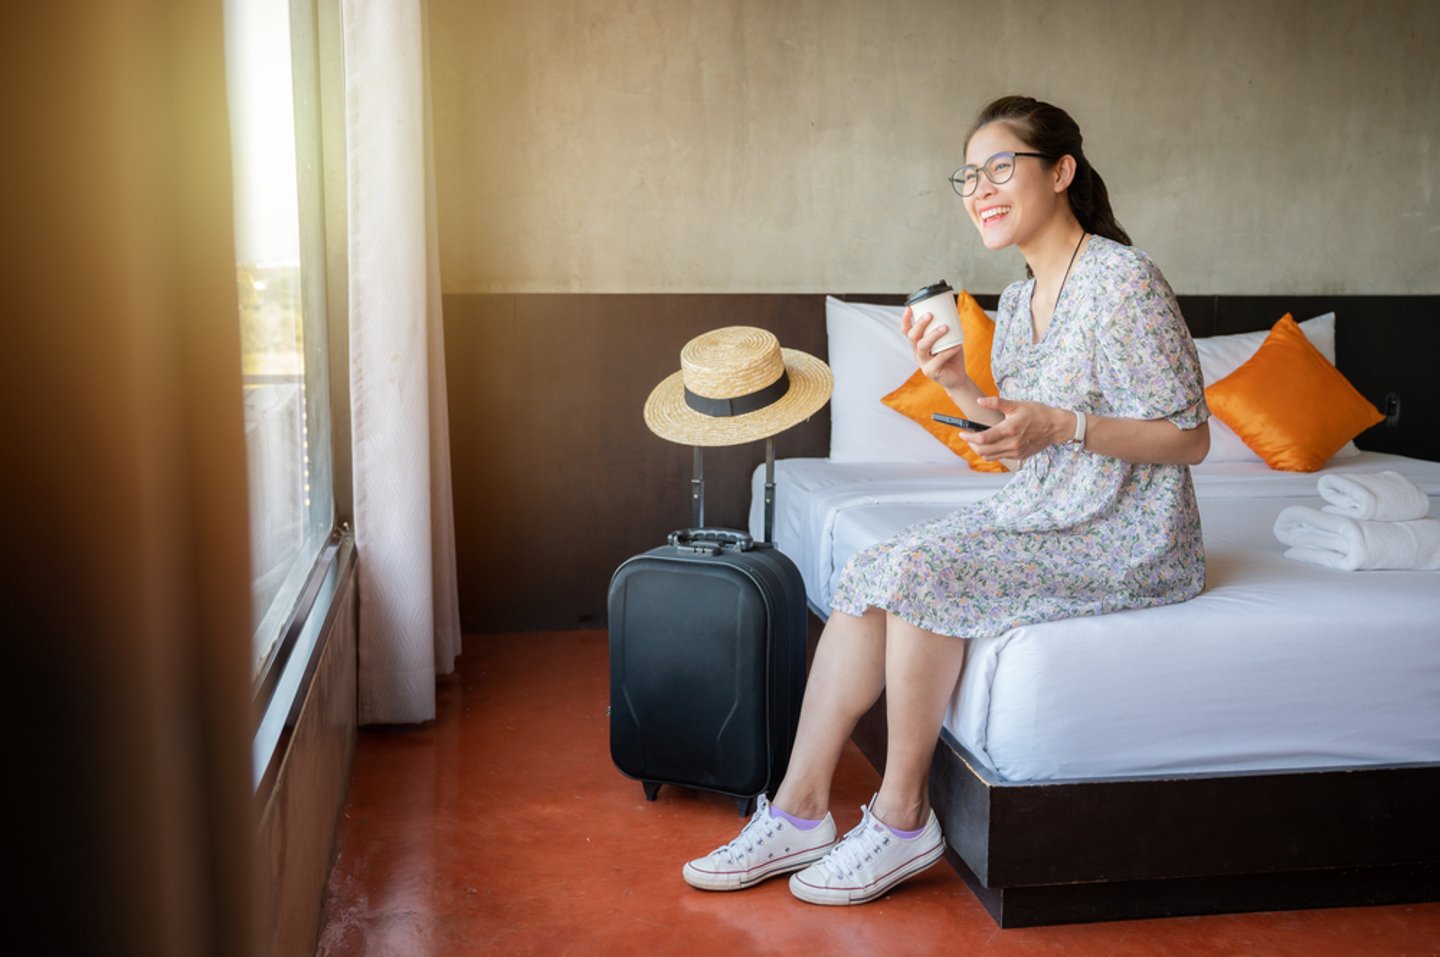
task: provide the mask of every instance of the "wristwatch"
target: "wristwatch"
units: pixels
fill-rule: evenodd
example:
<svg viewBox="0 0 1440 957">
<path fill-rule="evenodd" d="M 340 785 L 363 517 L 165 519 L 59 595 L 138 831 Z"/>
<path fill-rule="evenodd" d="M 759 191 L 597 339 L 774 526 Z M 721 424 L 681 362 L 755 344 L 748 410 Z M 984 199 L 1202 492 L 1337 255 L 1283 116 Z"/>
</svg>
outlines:
<svg viewBox="0 0 1440 957">
<path fill-rule="evenodd" d="M 1075 432 L 1071 442 L 1083 449 L 1087 427 L 1087 416 L 1083 412 L 1076 410 L 1075 413 L 1077 419 Z"/>
</svg>

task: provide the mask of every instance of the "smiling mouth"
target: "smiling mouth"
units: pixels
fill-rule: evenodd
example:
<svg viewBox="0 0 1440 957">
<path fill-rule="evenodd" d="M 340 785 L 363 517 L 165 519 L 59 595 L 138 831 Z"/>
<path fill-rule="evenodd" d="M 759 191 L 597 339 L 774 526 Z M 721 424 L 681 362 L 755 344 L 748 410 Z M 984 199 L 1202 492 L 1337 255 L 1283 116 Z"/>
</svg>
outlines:
<svg viewBox="0 0 1440 957">
<path fill-rule="evenodd" d="M 980 213 L 980 218 L 982 225 L 988 225 L 1007 215 L 1011 212 L 1011 206 L 999 206 L 989 208 Z"/>
</svg>

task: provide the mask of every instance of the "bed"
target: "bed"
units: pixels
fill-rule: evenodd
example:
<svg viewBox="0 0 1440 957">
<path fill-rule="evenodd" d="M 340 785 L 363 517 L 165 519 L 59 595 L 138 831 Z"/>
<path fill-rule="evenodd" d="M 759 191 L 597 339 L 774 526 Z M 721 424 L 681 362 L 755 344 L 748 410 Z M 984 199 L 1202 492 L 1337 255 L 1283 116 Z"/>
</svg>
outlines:
<svg viewBox="0 0 1440 957">
<path fill-rule="evenodd" d="M 1345 324 L 1344 303 L 1301 324 L 1311 343 L 1390 415 L 1314 472 L 1276 471 L 1219 424 L 1210 458 L 1193 470 L 1207 549 L 1207 590 L 1189 603 L 1016 628 L 998 637 L 973 641 L 937 747 L 931 792 L 957 867 L 1001 927 L 1242 910 L 1440 899 L 1440 573 L 1428 571 L 1342 572 L 1286 558 L 1272 531 L 1276 514 L 1289 505 L 1321 506 L 1317 476 L 1396 470 L 1431 495 L 1431 515 L 1440 517 L 1440 434 L 1425 423 L 1402 431 L 1432 405 L 1418 358 L 1393 360 L 1386 369 L 1347 368 L 1345 346 L 1361 357 L 1375 350 Z M 775 541 L 801 568 L 818 635 L 841 568 L 854 552 L 911 524 L 992 495 L 1008 476 L 975 472 L 931 436 L 876 401 L 907 372 L 908 353 L 887 339 L 897 307 L 827 299 L 830 357 L 836 376 L 830 457 L 781 459 L 776 465 Z M 1197 338 L 1208 384 L 1220 380 L 1252 356 L 1283 302 L 1250 296 L 1236 321 L 1219 298 L 1184 313 L 1204 313 L 1225 335 Z M 1428 322 L 1420 336 L 1435 336 L 1435 301 L 1413 296 L 1388 312 L 1370 310 L 1371 332 Z M 883 700 L 856 731 L 857 742 L 877 767 L 883 767 Z M 764 474 L 756 470 L 750 527 L 761 528 Z"/>
</svg>

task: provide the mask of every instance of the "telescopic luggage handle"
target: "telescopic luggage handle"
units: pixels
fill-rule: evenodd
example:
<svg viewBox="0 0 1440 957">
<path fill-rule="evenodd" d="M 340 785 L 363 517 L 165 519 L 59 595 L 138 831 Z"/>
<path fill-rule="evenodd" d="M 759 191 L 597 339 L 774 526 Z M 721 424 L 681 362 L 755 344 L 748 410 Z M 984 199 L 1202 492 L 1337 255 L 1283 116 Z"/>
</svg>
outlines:
<svg viewBox="0 0 1440 957">
<path fill-rule="evenodd" d="M 773 543 L 773 527 L 775 503 L 775 473 L 774 440 L 773 436 L 766 439 L 766 480 L 764 488 L 764 517 L 763 542 Z M 691 482 L 692 524 L 694 529 L 701 530 L 705 529 L 704 508 L 704 481 L 702 448 L 696 445 L 693 449 L 693 477 Z"/>
</svg>

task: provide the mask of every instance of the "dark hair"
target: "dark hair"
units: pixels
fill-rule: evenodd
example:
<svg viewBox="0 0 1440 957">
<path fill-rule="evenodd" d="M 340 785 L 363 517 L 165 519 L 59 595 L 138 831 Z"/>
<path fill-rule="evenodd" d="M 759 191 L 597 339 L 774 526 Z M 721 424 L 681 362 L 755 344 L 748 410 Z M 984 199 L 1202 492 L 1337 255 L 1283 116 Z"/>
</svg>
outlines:
<svg viewBox="0 0 1440 957">
<path fill-rule="evenodd" d="M 1082 134 L 1071 116 L 1059 107 L 1025 96 L 1003 96 L 981 110 L 965 140 L 965 148 L 977 130 L 993 122 L 1005 122 L 1032 150 L 1044 154 L 1053 164 L 1066 154 L 1076 160 L 1075 175 L 1067 191 L 1069 203 L 1082 229 L 1126 245 L 1132 245 L 1129 236 L 1117 221 L 1111 208 L 1105 184 L 1084 155 Z"/>
</svg>

